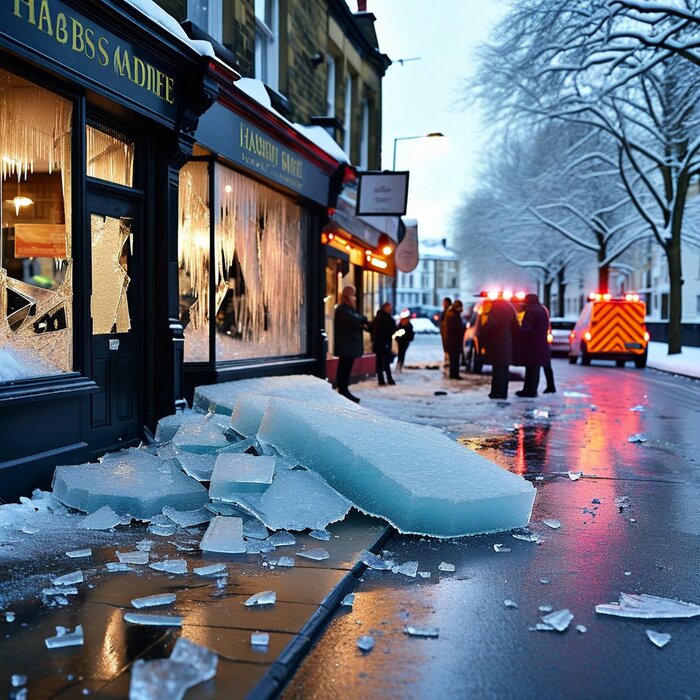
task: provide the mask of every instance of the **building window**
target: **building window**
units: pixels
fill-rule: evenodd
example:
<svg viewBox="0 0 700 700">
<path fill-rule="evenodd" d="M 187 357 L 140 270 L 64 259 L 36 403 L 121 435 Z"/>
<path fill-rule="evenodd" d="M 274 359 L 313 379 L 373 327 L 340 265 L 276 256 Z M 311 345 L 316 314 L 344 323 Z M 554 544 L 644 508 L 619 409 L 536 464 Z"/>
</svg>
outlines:
<svg viewBox="0 0 700 700">
<path fill-rule="evenodd" d="M 326 116 L 335 117 L 336 101 L 336 63 L 334 57 L 328 53 L 326 57 L 327 77 Z"/>
<path fill-rule="evenodd" d="M 360 169 L 367 170 L 369 167 L 369 105 L 366 99 L 362 104 L 361 126 L 360 141 L 360 152 L 359 165 Z"/>
<path fill-rule="evenodd" d="M 188 0 L 187 7 L 187 17 L 195 24 L 206 32 L 218 42 L 222 42 L 222 0 Z"/>
<path fill-rule="evenodd" d="M 279 61 L 277 37 L 279 20 L 278 13 L 278 0 L 255 0 L 255 17 L 256 21 L 255 38 L 255 77 L 274 89 L 278 90 L 278 81 Z"/>
<path fill-rule="evenodd" d="M 352 99 L 353 95 L 352 84 L 352 77 L 348 75 L 345 82 L 344 115 L 344 130 L 343 151 L 350 157 L 351 155 L 351 141 L 352 119 Z"/>
<path fill-rule="evenodd" d="M 180 192 L 180 300 L 181 320 L 185 329 L 185 361 L 208 361 L 212 329 L 215 337 L 215 360 L 223 362 L 249 358 L 300 355 L 307 350 L 305 258 L 308 225 L 306 212 L 287 197 L 223 165 L 214 164 L 215 219 L 214 223 L 215 253 L 211 257 L 210 207 L 208 201 L 208 165 L 201 162 L 191 162 L 181 171 Z M 212 285 L 214 308 L 210 314 Z"/>
<path fill-rule="evenodd" d="M 73 367 L 71 216 L 71 142 L 72 106 L 70 101 L 0 68 L 0 154 L 1 160 L 0 203 L 0 382 L 72 371 Z"/>
<path fill-rule="evenodd" d="M 86 172 L 88 176 L 129 187 L 133 187 L 134 167 L 134 142 L 123 135 L 104 126 L 96 127 L 86 125 Z"/>
</svg>

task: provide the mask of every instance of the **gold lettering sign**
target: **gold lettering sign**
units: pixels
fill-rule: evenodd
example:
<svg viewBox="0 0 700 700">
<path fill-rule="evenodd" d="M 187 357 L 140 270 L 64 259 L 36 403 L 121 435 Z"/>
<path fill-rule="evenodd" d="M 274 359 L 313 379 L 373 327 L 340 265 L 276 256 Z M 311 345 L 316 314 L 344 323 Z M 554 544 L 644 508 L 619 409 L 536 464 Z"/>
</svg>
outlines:
<svg viewBox="0 0 700 700">
<path fill-rule="evenodd" d="M 117 75 L 131 82 L 169 104 L 174 104 L 174 79 L 146 61 L 131 53 L 131 47 L 125 47 L 119 44 L 112 45 L 108 37 L 100 34 L 98 29 L 91 27 L 65 12 L 56 12 L 48 0 L 14 0 L 14 15 L 63 46 L 69 47 L 73 52 L 84 55 L 88 59 L 105 68 L 112 66 Z"/>
</svg>

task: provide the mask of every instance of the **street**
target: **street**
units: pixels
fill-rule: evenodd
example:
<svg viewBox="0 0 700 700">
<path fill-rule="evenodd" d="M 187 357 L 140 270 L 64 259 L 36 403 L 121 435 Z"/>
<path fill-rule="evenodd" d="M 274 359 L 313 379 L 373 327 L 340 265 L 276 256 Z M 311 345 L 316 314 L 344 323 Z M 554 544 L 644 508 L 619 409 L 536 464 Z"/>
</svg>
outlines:
<svg viewBox="0 0 700 700">
<path fill-rule="evenodd" d="M 378 388 L 369 380 L 355 386 L 362 405 L 403 420 L 442 425 L 456 438 L 502 465 L 531 479 L 538 489 L 530 528 L 543 542 L 522 541 L 503 533 L 446 541 L 397 535 L 385 545 L 397 563 L 413 560 L 431 577 L 412 579 L 402 575 L 368 570 L 357 590 L 354 609 L 342 609 L 288 686 L 284 698 L 383 698 L 534 697 L 697 698 L 700 692 L 700 627 L 697 620 L 634 620 L 596 614 L 595 605 L 617 601 L 620 592 L 642 593 L 700 603 L 700 582 L 697 577 L 700 487 L 699 452 L 700 399 L 699 382 L 650 370 L 620 369 L 609 363 L 571 366 L 564 360 L 553 361 L 558 393 L 525 400 L 513 396 L 521 381 L 511 380 L 509 401 L 498 405 L 486 398 L 490 377 L 468 376 L 460 383 L 444 379 L 440 369 L 406 369 L 395 387 Z M 567 608 L 575 615 L 567 631 L 530 631 L 550 611 Z M 439 639 L 411 638 L 404 633 L 404 625 L 439 627 Z M 671 641 L 664 649 L 653 646 L 644 631 L 671 633 Z M 408 352 L 424 360 L 434 340 L 421 338 Z M 367 654 L 355 645 L 360 635 L 373 635 L 377 645 Z M 455 565 L 454 573 L 438 570 L 441 562 Z M 542 520 L 557 519 L 562 526 L 552 530 Z M 581 470 L 583 475 L 573 481 L 567 473 Z M 628 442 L 639 433 L 647 442 Z"/>
</svg>

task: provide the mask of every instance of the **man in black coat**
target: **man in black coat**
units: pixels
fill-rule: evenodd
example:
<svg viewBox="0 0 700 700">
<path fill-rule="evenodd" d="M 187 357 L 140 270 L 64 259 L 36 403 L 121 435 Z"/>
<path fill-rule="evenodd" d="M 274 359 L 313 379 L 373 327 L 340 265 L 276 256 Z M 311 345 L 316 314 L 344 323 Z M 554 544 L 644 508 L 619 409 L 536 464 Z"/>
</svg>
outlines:
<svg viewBox="0 0 700 700">
<path fill-rule="evenodd" d="M 489 398 L 494 399 L 506 399 L 508 394 L 509 372 L 509 366 L 513 361 L 513 354 L 514 344 L 518 336 L 519 328 L 516 313 L 511 303 L 503 299 L 496 299 L 485 302 L 482 314 L 482 328 L 479 333 L 479 346 L 484 349 L 483 363 L 492 365 L 492 383 Z"/>
<path fill-rule="evenodd" d="M 459 372 L 460 357 L 462 350 L 465 326 L 462 316 L 463 308 L 462 301 L 458 299 L 446 310 L 445 321 L 445 335 L 444 346 L 449 358 L 449 379 L 461 379 Z"/>
<path fill-rule="evenodd" d="M 336 379 L 338 393 L 359 404 L 360 399 L 349 392 L 348 386 L 352 368 L 355 358 L 363 356 L 363 330 L 369 330 L 367 318 L 356 311 L 356 290 L 354 286 L 350 285 L 343 288 L 341 295 L 341 303 L 335 308 L 334 323 L 334 354 L 339 358 Z"/>
<path fill-rule="evenodd" d="M 522 391 L 517 391 L 516 395 L 523 397 L 536 397 L 539 381 L 541 367 L 550 364 L 550 349 L 547 340 L 547 335 L 549 328 L 549 316 L 545 307 L 541 305 L 536 294 L 528 294 L 525 298 L 525 307 L 520 336 L 520 356 L 522 363 L 525 367 L 525 379 Z"/>
<path fill-rule="evenodd" d="M 372 349 L 376 356 L 376 368 L 378 384 L 384 386 L 387 382 L 390 386 L 395 384 L 391 372 L 391 361 L 392 343 L 393 335 L 396 331 L 396 324 L 391 314 L 392 306 L 390 302 L 385 302 L 377 312 L 371 324 Z M 386 383 L 383 375 L 386 374 Z"/>
</svg>

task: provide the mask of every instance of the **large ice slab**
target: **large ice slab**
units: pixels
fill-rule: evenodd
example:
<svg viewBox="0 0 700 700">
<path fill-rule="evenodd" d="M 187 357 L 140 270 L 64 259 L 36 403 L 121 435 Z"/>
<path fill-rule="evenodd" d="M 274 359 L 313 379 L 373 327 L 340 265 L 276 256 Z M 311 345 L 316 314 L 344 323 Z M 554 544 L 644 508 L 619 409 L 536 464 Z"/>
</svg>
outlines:
<svg viewBox="0 0 700 700">
<path fill-rule="evenodd" d="M 221 553 L 242 553 L 246 551 L 246 547 L 243 537 L 243 523 L 242 519 L 237 517 L 215 516 L 209 525 L 200 543 L 200 548 L 204 551 L 209 551 Z"/>
<path fill-rule="evenodd" d="M 202 412 L 211 411 L 228 416 L 232 414 L 237 398 L 243 394 L 254 394 L 278 397 L 285 397 L 316 405 L 345 407 L 351 410 L 362 410 L 353 403 L 333 391 L 331 384 L 325 380 L 309 375 L 288 375 L 284 376 L 272 376 L 241 380 L 197 387 L 194 394 L 193 407 Z"/>
<path fill-rule="evenodd" d="M 97 463 L 57 466 L 53 480 L 53 493 L 63 504 L 85 512 L 92 513 L 107 505 L 119 515 L 129 514 L 137 518 L 146 520 L 161 513 L 164 506 L 168 505 L 179 510 L 196 510 L 208 502 L 208 494 L 203 486 L 180 471 L 172 462 L 163 460 L 144 451 L 133 451 L 124 456 Z"/>
<path fill-rule="evenodd" d="M 164 443 L 170 441 L 184 423 L 194 417 L 199 415 L 190 409 L 171 415 L 167 416 L 159 420 L 156 430 L 155 439 L 157 443 Z"/>
<path fill-rule="evenodd" d="M 229 442 L 223 433 L 228 424 L 221 417 L 214 414 L 208 414 L 204 416 L 196 416 L 184 422 L 173 437 L 172 442 L 177 450 L 199 454 L 211 453 L 220 448 L 227 446 Z"/>
<path fill-rule="evenodd" d="M 185 473 L 191 477 L 199 481 L 210 481 L 216 457 L 216 454 L 196 454 L 185 452 L 177 454 L 176 459 Z"/>
<path fill-rule="evenodd" d="M 238 494 L 234 500 L 242 505 L 271 530 L 289 530 L 322 529 L 331 523 L 344 519 L 352 504 L 334 489 L 317 473 L 306 470 L 290 470 L 282 469 L 277 471 L 274 479 L 267 491 L 260 496 Z"/>
<path fill-rule="evenodd" d="M 534 487 L 520 476 L 509 472 L 471 450 L 453 441 L 436 429 L 340 408 L 323 408 L 285 399 L 270 399 L 260 428 L 259 439 L 273 446 L 280 454 L 316 471 L 335 489 L 366 513 L 385 518 L 403 533 L 424 534 L 439 537 L 452 537 L 505 530 L 525 526 L 529 520 L 536 492 Z"/>
<path fill-rule="evenodd" d="M 266 490 L 272 482 L 275 469 L 275 458 L 268 456 L 257 456 L 240 454 L 221 454 L 217 456 L 211 479 L 209 494 L 211 499 L 233 502 L 232 495 L 238 493 L 260 493 Z"/>
</svg>

